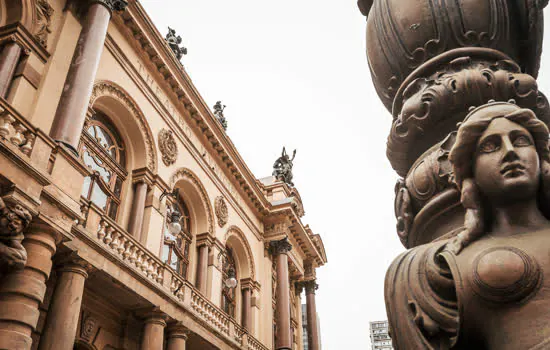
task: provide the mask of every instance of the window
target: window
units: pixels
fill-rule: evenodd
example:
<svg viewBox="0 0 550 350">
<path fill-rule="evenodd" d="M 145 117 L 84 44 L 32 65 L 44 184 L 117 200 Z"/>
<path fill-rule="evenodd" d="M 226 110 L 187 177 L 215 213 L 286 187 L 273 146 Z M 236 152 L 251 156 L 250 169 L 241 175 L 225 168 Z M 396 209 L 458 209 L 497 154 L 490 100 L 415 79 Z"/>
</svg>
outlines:
<svg viewBox="0 0 550 350">
<path fill-rule="evenodd" d="M 222 283 L 222 310 L 232 317 L 235 318 L 236 298 L 236 293 L 237 287 L 233 288 L 230 288 L 225 285 L 225 283 Z M 226 281 L 228 278 L 233 277 L 238 279 L 236 272 L 236 267 L 233 252 L 230 247 L 226 247 L 225 256 L 223 260 L 222 271 L 222 281 Z"/>
<path fill-rule="evenodd" d="M 164 242 L 162 258 L 163 261 L 184 278 L 187 279 L 187 275 L 189 264 L 189 254 L 192 237 L 190 230 L 190 222 L 188 209 L 183 199 L 179 195 L 174 205 L 176 210 L 178 210 L 181 215 L 180 223 L 182 228 L 179 234 L 175 235 L 171 234 L 168 229 L 169 219 L 169 214 L 165 220 L 164 231 Z"/>
<path fill-rule="evenodd" d="M 100 209 L 107 213 L 113 220 L 117 219 L 118 210 L 120 205 L 120 198 L 122 189 L 122 185 L 127 175 L 125 167 L 126 158 L 122 141 L 120 137 L 105 115 L 97 113 L 86 126 L 85 132 L 83 132 L 79 149 L 79 153 L 84 163 L 94 174 L 85 178 L 83 188 L 81 193 L 83 197 L 97 205 Z"/>
</svg>

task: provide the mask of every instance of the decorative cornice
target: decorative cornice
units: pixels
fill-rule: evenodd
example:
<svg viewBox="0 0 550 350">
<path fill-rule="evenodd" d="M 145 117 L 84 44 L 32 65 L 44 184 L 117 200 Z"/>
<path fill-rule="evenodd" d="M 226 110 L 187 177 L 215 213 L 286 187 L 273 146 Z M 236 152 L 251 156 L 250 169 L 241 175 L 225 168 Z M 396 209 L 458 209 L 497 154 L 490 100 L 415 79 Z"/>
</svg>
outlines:
<svg viewBox="0 0 550 350">
<path fill-rule="evenodd" d="M 271 241 L 270 244 L 271 251 L 273 255 L 286 254 L 292 250 L 292 246 L 288 240 L 288 237 L 286 237 L 281 240 L 277 241 Z"/>
</svg>

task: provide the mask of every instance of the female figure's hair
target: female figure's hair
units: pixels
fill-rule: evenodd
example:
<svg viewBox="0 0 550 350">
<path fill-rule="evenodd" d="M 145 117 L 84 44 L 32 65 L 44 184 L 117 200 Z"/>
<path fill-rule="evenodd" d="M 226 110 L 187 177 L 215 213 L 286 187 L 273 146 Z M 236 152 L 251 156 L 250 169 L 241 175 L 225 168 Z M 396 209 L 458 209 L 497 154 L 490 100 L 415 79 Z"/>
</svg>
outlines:
<svg viewBox="0 0 550 350">
<path fill-rule="evenodd" d="M 455 239 L 448 244 L 447 249 L 457 254 L 466 246 L 474 240 L 480 237 L 486 230 L 484 213 L 481 196 L 473 177 L 473 167 L 478 140 L 494 119 L 503 118 L 520 125 L 530 132 L 534 140 L 534 144 L 540 159 L 541 175 L 541 194 L 546 198 L 550 198 L 550 164 L 549 133 L 548 126 L 536 117 L 535 113 L 528 109 L 523 109 L 510 102 L 490 102 L 471 111 L 459 127 L 455 143 L 450 152 L 449 158 L 452 164 L 456 183 L 461 193 L 461 202 L 466 210 L 465 216 L 464 229 Z"/>
</svg>

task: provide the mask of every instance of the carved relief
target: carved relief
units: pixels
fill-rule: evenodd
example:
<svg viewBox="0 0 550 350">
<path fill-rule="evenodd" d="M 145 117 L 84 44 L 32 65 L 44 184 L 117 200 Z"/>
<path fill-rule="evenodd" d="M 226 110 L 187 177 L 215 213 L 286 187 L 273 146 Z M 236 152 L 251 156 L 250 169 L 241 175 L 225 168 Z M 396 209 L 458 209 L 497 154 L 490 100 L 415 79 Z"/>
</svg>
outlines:
<svg viewBox="0 0 550 350">
<path fill-rule="evenodd" d="M 270 244 L 270 248 L 273 255 L 286 254 L 292 250 L 292 246 L 288 240 L 288 237 L 286 237 L 281 240 L 277 241 L 271 241 Z"/>
<path fill-rule="evenodd" d="M 473 56 L 455 57 L 451 55 L 451 61 L 441 60 L 440 64 L 434 63 L 423 71 L 422 76 L 408 78 L 409 84 L 396 98 L 394 112 L 394 119 L 388 142 L 387 154 L 393 167 L 401 176 L 405 176 L 416 159 L 432 145 L 442 139 L 453 130 L 456 124 L 464 119 L 470 106 L 479 106 L 492 99 L 508 101 L 513 98 L 519 106 L 532 109 L 539 114 L 544 121 L 550 121 L 547 99 L 538 91 L 537 81 L 532 77 L 522 73 L 518 65 L 508 60 L 495 60 Z M 438 124 L 438 129 L 432 126 Z M 431 73 L 425 74 L 428 69 Z"/>
<path fill-rule="evenodd" d="M 18 204 L 6 204 L 2 198 L 0 198 L 0 270 L 21 269 L 25 266 L 27 259 L 27 252 L 21 243 L 24 238 L 24 232 L 30 224 L 32 217 L 28 211 Z"/>
<path fill-rule="evenodd" d="M 178 153 L 177 145 L 174 138 L 172 131 L 164 129 L 162 129 L 159 133 L 158 139 L 159 147 L 162 155 L 162 159 L 165 165 L 169 166 L 175 163 L 177 159 Z"/>
<path fill-rule="evenodd" d="M 123 11 L 127 8 L 128 4 L 129 3 L 125 0 L 95 0 L 95 2 L 98 2 L 104 4 L 111 11 Z"/>
<path fill-rule="evenodd" d="M 47 48 L 47 44 L 48 36 L 51 32 L 51 19 L 55 10 L 49 5 L 48 0 L 37 0 L 35 4 L 36 10 L 36 18 L 34 36 L 40 43 L 44 48 Z"/>
<path fill-rule="evenodd" d="M 215 199 L 215 211 L 219 226 L 222 227 L 228 222 L 228 208 L 224 198 L 220 196 Z"/>
<path fill-rule="evenodd" d="M 111 82 L 99 82 L 94 85 L 89 105 L 93 106 L 97 99 L 102 96 L 109 96 L 116 99 L 128 109 L 136 121 L 140 130 L 145 144 L 147 161 L 147 166 L 150 171 L 154 173 L 156 172 L 156 155 L 153 136 L 148 125 L 145 117 L 132 98 L 118 86 Z"/>
<path fill-rule="evenodd" d="M 88 316 L 82 317 L 81 331 L 80 334 L 81 339 L 82 339 L 89 343 L 93 342 L 97 333 L 99 332 L 99 325 L 98 320 L 91 315 L 86 315 Z"/>
</svg>

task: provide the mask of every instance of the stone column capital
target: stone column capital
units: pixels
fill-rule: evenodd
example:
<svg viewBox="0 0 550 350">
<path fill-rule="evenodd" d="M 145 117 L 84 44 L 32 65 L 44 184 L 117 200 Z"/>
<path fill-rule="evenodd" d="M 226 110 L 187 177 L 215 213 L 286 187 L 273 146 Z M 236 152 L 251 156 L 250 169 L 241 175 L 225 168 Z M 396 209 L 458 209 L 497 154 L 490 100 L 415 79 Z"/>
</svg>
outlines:
<svg viewBox="0 0 550 350">
<path fill-rule="evenodd" d="M 157 307 L 153 308 L 141 309 L 136 311 L 136 316 L 144 321 L 145 324 L 155 324 L 160 325 L 165 328 L 167 324 L 166 321 L 168 318 L 167 314 L 162 311 Z"/>
<path fill-rule="evenodd" d="M 83 276 L 87 279 L 89 276 L 95 269 L 91 264 L 82 258 L 77 255 L 73 252 L 70 253 L 61 255 L 61 256 L 54 258 L 57 272 L 70 272 L 79 274 Z"/>
<path fill-rule="evenodd" d="M 306 295 L 309 294 L 315 294 L 315 293 L 319 286 L 316 282 L 316 280 L 309 280 L 311 281 L 306 281 L 304 282 L 304 286 L 306 291 Z"/>
<path fill-rule="evenodd" d="M 101 4 L 107 8 L 111 13 L 117 11 L 123 11 L 127 8 L 128 4 L 129 3 L 125 0 L 91 0 L 89 4 L 89 6 L 90 6 L 95 3 Z"/>
<path fill-rule="evenodd" d="M 177 338 L 187 340 L 190 333 L 190 330 L 180 322 L 176 322 L 178 323 L 169 324 L 167 329 L 168 335 L 168 339 Z"/>
<path fill-rule="evenodd" d="M 292 246 L 288 240 L 288 236 L 278 241 L 272 241 L 269 243 L 270 249 L 273 255 L 286 254 L 292 250 Z"/>
</svg>

